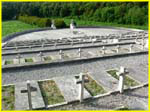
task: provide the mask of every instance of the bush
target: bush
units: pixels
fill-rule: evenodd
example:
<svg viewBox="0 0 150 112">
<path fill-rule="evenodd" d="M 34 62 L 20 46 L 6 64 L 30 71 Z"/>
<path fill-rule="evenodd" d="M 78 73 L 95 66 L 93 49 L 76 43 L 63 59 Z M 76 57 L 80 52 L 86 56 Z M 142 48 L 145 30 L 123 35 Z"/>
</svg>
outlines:
<svg viewBox="0 0 150 112">
<path fill-rule="evenodd" d="M 56 28 L 65 28 L 66 26 L 66 25 L 63 19 L 55 19 L 55 24 Z"/>
<path fill-rule="evenodd" d="M 19 16 L 18 20 L 19 20 L 32 25 L 36 25 L 40 27 L 50 27 L 51 25 L 51 19 L 47 18 L 39 18 L 35 16 Z"/>
</svg>

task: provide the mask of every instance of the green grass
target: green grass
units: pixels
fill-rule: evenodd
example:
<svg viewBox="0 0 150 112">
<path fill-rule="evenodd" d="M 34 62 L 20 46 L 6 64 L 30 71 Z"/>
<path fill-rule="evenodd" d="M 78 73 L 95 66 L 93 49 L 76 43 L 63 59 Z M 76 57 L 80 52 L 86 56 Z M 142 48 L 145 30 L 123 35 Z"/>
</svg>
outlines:
<svg viewBox="0 0 150 112">
<path fill-rule="evenodd" d="M 26 57 L 25 62 L 33 62 L 33 59 L 31 58 L 27 58 Z"/>
<path fill-rule="evenodd" d="M 13 60 L 6 60 L 5 63 L 5 65 L 13 64 Z"/>
<path fill-rule="evenodd" d="M 89 81 L 88 83 L 85 83 L 85 87 L 89 93 L 93 96 L 97 96 L 96 95 L 105 93 L 105 91 L 102 86 L 98 85 L 95 80 L 94 80 L 88 75 L 86 75 L 86 76 Z"/>
<path fill-rule="evenodd" d="M 60 103 L 65 101 L 65 100 L 56 84 L 53 80 L 50 80 L 46 81 L 40 81 L 39 84 L 41 91 L 43 97 L 46 105 L 50 105 Z"/>
<path fill-rule="evenodd" d="M 15 99 L 14 90 L 15 87 L 12 85 L 10 86 L 3 86 L 2 89 L 2 110 L 14 110 Z"/>
<path fill-rule="evenodd" d="M 4 37 L 10 34 L 12 34 L 16 32 L 19 32 L 27 30 L 34 29 L 38 28 L 38 26 L 28 24 L 18 21 L 6 21 L 2 22 L 2 37 Z"/>
<path fill-rule="evenodd" d="M 133 25 L 126 25 L 122 24 L 112 23 L 98 22 L 92 21 L 78 20 L 74 19 L 74 20 L 77 24 L 79 26 L 104 26 L 117 27 L 133 28 L 137 29 L 148 30 L 148 25 L 141 26 Z M 69 26 L 71 19 L 68 19 L 64 18 L 64 20 L 67 25 L 68 26 Z"/>
<path fill-rule="evenodd" d="M 46 61 L 48 61 L 52 60 L 50 56 L 46 56 L 48 57 L 44 57 L 45 62 Z"/>
<path fill-rule="evenodd" d="M 131 86 L 136 86 L 140 84 L 134 80 L 126 75 L 125 76 L 125 80 L 124 78 L 125 81 L 124 82 L 126 86 L 130 87 Z M 106 72 L 108 73 L 112 76 L 118 80 L 119 80 L 119 76 L 115 73 L 119 71 L 116 70 L 110 70 Z"/>
</svg>

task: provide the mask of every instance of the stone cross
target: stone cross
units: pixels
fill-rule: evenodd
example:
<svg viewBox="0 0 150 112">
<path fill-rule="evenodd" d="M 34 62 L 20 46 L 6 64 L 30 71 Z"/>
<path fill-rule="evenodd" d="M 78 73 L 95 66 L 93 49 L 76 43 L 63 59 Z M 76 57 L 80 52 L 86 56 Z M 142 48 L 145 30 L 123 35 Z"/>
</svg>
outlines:
<svg viewBox="0 0 150 112">
<path fill-rule="evenodd" d="M 20 59 L 22 58 L 20 54 L 17 54 L 16 58 L 19 60 L 19 65 L 20 63 Z"/>
<path fill-rule="evenodd" d="M 55 22 L 56 21 L 52 20 L 51 28 L 54 29 L 56 29 Z"/>
<path fill-rule="evenodd" d="M 37 91 L 37 88 L 33 87 L 30 85 L 30 81 L 28 79 L 27 84 L 27 90 L 21 90 L 21 93 L 27 93 L 28 94 L 28 98 L 29 110 L 32 110 L 33 109 L 32 104 L 31 92 Z"/>
<path fill-rule="evenodd" d="M 105 54 L 105 51 L 106 49 L 104 45 L 102 48 L 102 54 Z"/>
<path fill-rule="evenodd" d="M 57 42 L 55 42 L 54 45 L 55 49 L 57 46 Z"/>
<path fill-rule="evenodd" d="M 78 77 L 77 78 L 79 79 L 76 80 L 76 84 L 79 84 L 79 98 L 80 102 L 83 102 L 84 96 L 84 89 L 85 83 L 89 82 L 89 80 L 87 79 L 85 79 L 85 74 L 84 73 L 80 73 Z"/>
<path fill-rule="evenodd" d="M 28 99 L 29 106 L 29 110 L 32 110 L 32 103 L 31 94 L 31 90 L 30 81 L 27 81 L 27 87 Z"/>
<path fill-rule="evenodd" d="M 16 45 L 16 48 L 15 46 L 17 52 L 18 48 Z"/>
<path fill-rule="evenodd" d="M 44 60 L 42 59 L 44 55 L 43 54 L 41 51 L 38 55 L 41 59 L 41 61 Z"/>
<path fill-rule="evenodd" d="M 71 44 L 73 47 L 74 42 L 72 38 Z"/>
<path fill-rule="evenodd" d="M 60 59 L 64 58 L 63 57 L 63 53 L 64 54 L 62 50 L 59 51 Z"/>
<path fill-rule="evenodd" d="M 142 40 L 142 48 L 144 51 L 145 41 L 144 43 L 145 40 L 143 35 Z"/>
<path fill-rule="evenodd" d="M 132 53 L 133 44 L 130 44 L 129 52 Z"/>
<path fill-rule="evenodd" d="M 43 48 L 44 46 L 44 42 L 43 42 L 41 47 Z"/>
<path fill-rule="evenodd" d="M 119 72 L 117 72 L 117 74 L 119 77 L 119 82 L 118 89 L 120 93 L 123 93 L 124 89 L 124 81 L 125 75 L 129 72 L 127 72 L 126 68 L 125 68 L 121 66 Z"/>
<path fill-rule="evenodd" d="M 81 48 L 79 48 L 78 53 L 80 58 L 81 58 L 81 54 L 82 52 Z"/>
<path fill-rule="evenodd" d="M 119 53 L 120 46 L 118 44 L 116 47 L 116 52 Z"/>
<path fill-rule="evenodd" d="M 76 27 L 74 23 L 73 19 L 71 20 L 70 29 L 72 30 Z"/>
</svg>

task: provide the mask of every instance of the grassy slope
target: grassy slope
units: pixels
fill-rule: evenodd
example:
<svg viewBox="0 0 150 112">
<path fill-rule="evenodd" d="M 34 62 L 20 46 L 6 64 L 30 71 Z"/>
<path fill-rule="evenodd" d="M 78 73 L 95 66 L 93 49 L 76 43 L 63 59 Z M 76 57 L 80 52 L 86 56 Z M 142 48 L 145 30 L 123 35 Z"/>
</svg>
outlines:
<svg viewBox="0 0 150 112">
<path fill-rule="evenodd" d="M 7 35 L 11 34 L 15 32 L 20 32 L 26 30 L 38 28 L 37 26 L 31 25 L 18 21 L 4 21 L 6 22 L 2 22 L 2 37 L 6 36 Z"/>
<path fill-rule="evenodd" d="M 31 25 L 18 21 L 4 21 L 6 22 L 2 22 L 2 37 L 4 37 L 15 32 L 20 32 L 26 30 L 39 28 L 37 27 L 39 26 Z M 147 30 L 148 28 L 148 26 L 144 25 L 146 26 L 142 26 L 128 25 L 124 25 L 113 23 L 105 23 L 101 22 L 89 21 L 75 20 L 77 23 L 77 25 L 82 26 L 105 26 L 120 27 L 133 28 Z M 64 20 L 67 25 L 68 26 L 69 26 L 71 19 L 64 19 Z"/>
<path fill-rule="evenodd" d="M 112 23 L 106 23 L 102 22 L 88 21 L 79 20 L 75 20 L 77 24 L 77 25 L 82 26 L 105 26 L 118 27 L 132 28 L 146 30 L 148 30 L 148 25 L 142 26 L 131 25 L 127 25 Z M 67 27 L 70 23 L 71 19 L 64 19 L 64 20 L 67 25 Z"/>
</svg>

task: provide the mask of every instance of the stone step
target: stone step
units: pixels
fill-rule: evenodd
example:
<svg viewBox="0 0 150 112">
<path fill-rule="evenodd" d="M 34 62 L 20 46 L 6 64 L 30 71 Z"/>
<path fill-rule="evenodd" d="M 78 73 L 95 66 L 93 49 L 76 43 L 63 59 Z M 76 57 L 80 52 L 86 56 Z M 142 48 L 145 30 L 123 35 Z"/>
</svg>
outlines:
<svg viewBox="0 0 150 112">
<path fill-rule="evenodd" d="M 27 92 L 22 93 L 21 91 L 23 90 L 27 90 L 27 83 L 17 83 L 15 86 L 15 110 L 28 110 L 29 108 L 28 100 L 28 96 Z M 38 83 L 34 81 L 31 81 L 30 84 L 32 88 L 33 91 L 31 93 L 32 105 L 33 109 L 37 109 L 44 108 L 45 106 L 43 98 L 41 94 L 41 93 Z"/>
<path fill-rule="evenodd" d="M 57 77 L 52 79 L 55 81 L 63 95 L 66 101 L 69 102 L 78 101 L 79 100 L 78 96 L 79 90 L 79 85 L 75 83 L 75 77 L 73 76 L 65 76 L 67 77 L 63 76 L 65 77 Z M 85 89 L 84 90 L 84 98 L 90 98 L 91 96 L 89 92 Z"/>
</svg>

